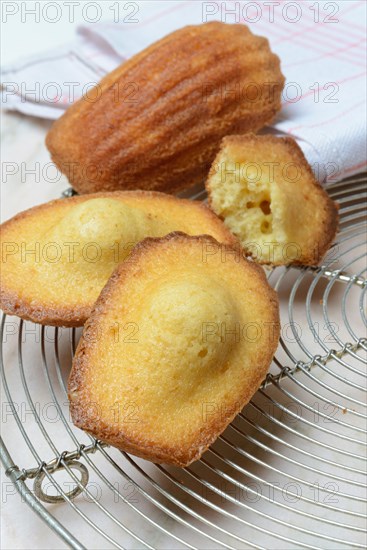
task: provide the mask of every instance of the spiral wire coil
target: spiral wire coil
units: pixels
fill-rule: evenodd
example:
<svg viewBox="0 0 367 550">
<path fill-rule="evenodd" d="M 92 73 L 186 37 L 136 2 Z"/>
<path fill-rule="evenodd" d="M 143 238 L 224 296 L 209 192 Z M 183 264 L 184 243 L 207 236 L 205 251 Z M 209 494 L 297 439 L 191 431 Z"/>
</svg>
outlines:
<svg viewBox="0 0 367 550">
<path fill-rule="evenodd" d="M 278 291 L 281 307 L 281 340 L 270 371 L 256 395 L 199 461 L 184 469 L 152 464 L 112 448 L 74 427 L 69 416 L 66 386 L 72 358 L 81 330 L 44 327 L 3 315 L 1 326 L 1 372 L 4 395 L 3 404 L 4 439 L 1 443 L 1 458 L 7 475 L 25 501 L 71 548 L 83 548 L 93 533 L 93 548 L 225 548 L 229 549 L 250 548 L 288 549 L 301 548 L 365 548 L 366 456 L 366 350 L 364 301 L 366 290 L 366 175 L 328 185 L 327 191 L 340 205 L 340 226 L 338 238 L 321 266 L 316 268 L 277 268 L 268 272 L 269 283 Z M 22 447 L 12 441 L 15 431 L 21 437 Z M 202 190 L 191 198 L 205 199 Z M 30 355 L 38 357 L 38 364 L 28 360 Z"/>
</svg>

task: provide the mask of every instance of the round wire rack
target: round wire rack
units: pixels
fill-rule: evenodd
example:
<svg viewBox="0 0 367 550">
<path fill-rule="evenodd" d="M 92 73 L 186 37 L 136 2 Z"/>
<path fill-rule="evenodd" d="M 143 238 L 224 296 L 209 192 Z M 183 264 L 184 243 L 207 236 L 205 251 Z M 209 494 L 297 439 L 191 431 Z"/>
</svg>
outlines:
<svg viewBox="0 0 367 550">
<path fill-rule="evenodd" d="M 74 427 L 69 416 L 66 387 L 72 359 L 81 331 L 41 326 L 3 315 L 1 326 L 1 368 L 3 387 L 3 431 L 5 444 L 1 440 L 1 457 L 6 473 L 26 502 L 71 548 L 186 548 L 225 549 L 365 548 L 366 454 L 366 352 L 364 299 L 366 291 L 366 201 L 366 176 L 359 176 L 327 186 L 328 193 L 340 204 L 340 232 L 323 265 L 315 268 L 279 268 L 269 271 L 269 282 L 279 292 L 282 328 L 280 344 L 268 375 L 256 395 L 199 461 L 184 469 L 152 464 L 108 446 Z M 206 198 L 202 190 L 191 198 Z"/>
</svg>

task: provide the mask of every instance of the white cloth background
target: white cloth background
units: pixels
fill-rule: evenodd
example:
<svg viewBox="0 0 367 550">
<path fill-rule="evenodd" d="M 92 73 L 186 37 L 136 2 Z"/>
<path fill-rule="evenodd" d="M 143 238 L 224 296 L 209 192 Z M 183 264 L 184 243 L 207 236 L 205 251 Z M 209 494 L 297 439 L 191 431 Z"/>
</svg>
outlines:
<svg viewBox="0 0 367 550">
<path fill-rule="evenodd" d="M 275 2 L 207 2 L 183 1 L 130 3 L 124 12 L 111 14 L 115 20 L 79 26 L 75 42 L 37 56 L 25 59 L 5 68 L 2 73 L 2 107 L 9 110 L 17 110 L 25 114 L 52 119 L 58 118 L 70 104 L 87 91 L 107 72 L 151 43 L 173 30 L 188 24 L 199 24 L 204 21 L 221 20 L 230 23 L 239 22 L 248 24 L 253 32 L 268 37 L 273 50 L 280 56 L 286 81 L 281 112 L 268 130 L 293 135 L 299 142 L 320 181 L 339 179 L 364 170 L 366 166 L 366 38 L 363 23 L 366 19 L 366 1 L 310 2 L 288 2 L 283 0 Z"/>
</svg>

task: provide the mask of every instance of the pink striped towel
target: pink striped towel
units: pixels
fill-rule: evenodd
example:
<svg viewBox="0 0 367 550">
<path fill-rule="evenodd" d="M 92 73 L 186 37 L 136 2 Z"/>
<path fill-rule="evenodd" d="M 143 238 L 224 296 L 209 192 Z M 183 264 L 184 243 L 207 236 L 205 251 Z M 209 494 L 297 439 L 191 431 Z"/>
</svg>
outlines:
<svg viewBox="0 0 367 550">
<path fill-rule="evenodd" d="M 276 121 L 266 131 L 292 135 L 297 139 L 320 181 L 331 181 L 366 170 L 366 30 L 363 24 L 366 20 L 366 1 L 353 1 L 313 2 L 280 0 L 267 2 L 198 2 L 194 1 L 148 2 L 130 2 L 125 12 L 113 21 L 80 26 L 75 43 L 37 57 L 25 59 L 2 71 L 2 107 L 30 115 L 53 119 L 58 118 L 70 104 L 84 93 L 107 72 L 163 35 L 187 24 L 199 24 L 206 21 L 219 20 L 229 23 L 243 23 L 249 25 L 253 33 L 267 36 L 273 49 L 281 58 L 283 72 L 287 79 L 283 95 L 283 107 Z"/>
</svg>

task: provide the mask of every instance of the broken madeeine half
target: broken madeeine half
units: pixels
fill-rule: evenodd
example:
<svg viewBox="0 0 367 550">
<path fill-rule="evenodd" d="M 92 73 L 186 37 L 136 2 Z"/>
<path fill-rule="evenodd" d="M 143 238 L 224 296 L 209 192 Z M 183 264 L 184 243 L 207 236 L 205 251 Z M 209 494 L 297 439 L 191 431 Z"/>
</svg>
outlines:
<svg viewBox="0 0 367 550">
<path fill-rule="evenodd" d="M 279 334 L 279 315 L 277 294 L 270 286 L 261 267 L 243 257 L 239 251 L 208 236 L 191 237 L 182 233 L 174 233 L 158 239 L 147 238 L 136 246 L 127 260 L 118 267 L 102 291 L 86 324 L 74 358 L 68 386 L 71 415 L 75 425 L 117 448 L 152 461 L 184 466 L 199 458 L 251 398 L 265 377 L 278 344 Z"/>
<path fill-rule="evenodd" d="M 247 255 L 251 255 L 257 263 L 275 265 L 317 265 L 329 248 L 336 234 L 338 223 L 338 207 L 316 180 L 310 167 L 297 143 L 292 139 L 265 135 L 261 136 L 250 134 L 226 136 L 222 141 L 221 147 L 212 165 L 206 184 L 210 206 L 223 220 L 232 233 L 238 237 Z"/>
</svg>

